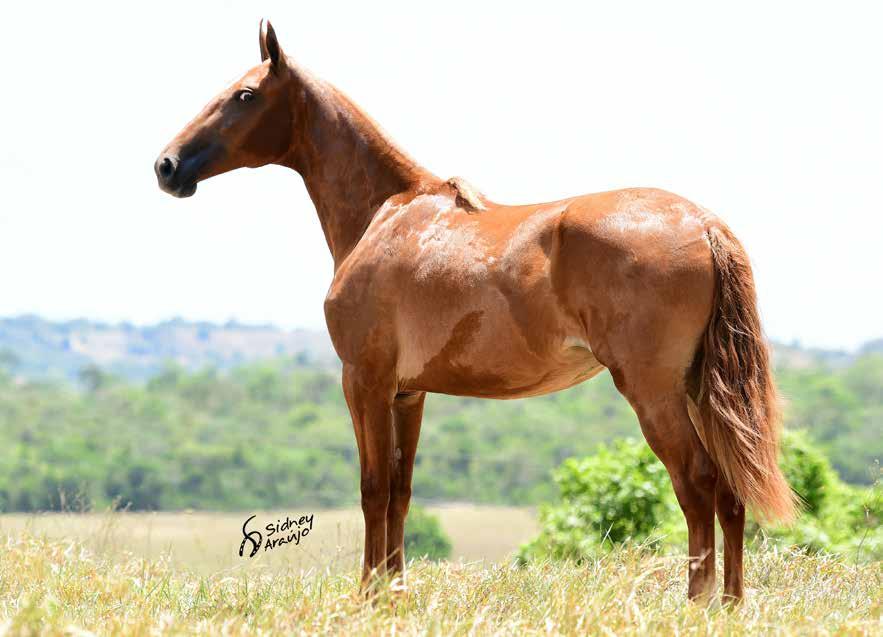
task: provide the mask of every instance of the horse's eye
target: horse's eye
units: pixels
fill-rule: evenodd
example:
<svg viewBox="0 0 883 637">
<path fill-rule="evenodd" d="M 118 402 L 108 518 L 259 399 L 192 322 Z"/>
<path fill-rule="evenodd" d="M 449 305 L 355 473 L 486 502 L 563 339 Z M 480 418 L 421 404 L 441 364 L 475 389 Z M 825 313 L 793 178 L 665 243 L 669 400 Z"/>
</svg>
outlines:
<svg viewBox="0 0 883 637">
<path fill-rule="evenodd" d="M 247 90 L 243 90 L 238 93 L 236 97 L 239 102 L 251 102 L 254 98 L 254 92 Z"/>
</svg>

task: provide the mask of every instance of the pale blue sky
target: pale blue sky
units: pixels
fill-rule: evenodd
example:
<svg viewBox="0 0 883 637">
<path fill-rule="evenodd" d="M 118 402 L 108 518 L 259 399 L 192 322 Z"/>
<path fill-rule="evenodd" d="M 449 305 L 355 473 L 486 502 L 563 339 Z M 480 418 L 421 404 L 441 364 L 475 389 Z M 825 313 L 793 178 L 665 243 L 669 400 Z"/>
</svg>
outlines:
<svg viewBox="0 0 883 637">
<path fill-rule="evenodd" d="M 205 182 L 191 200 L 175 200 L 157 189 L 151 166 L 158 151 L 212 96 L 258 60 L 257 32 L 260 16 L 272 18 L 285 51 L 353 96 L 415 157 L 440 176 L 464 175 L 495 201 L 527 202 L 634 185 L 665 187 L 716 211 L 735 229 L 753 257 L 767 331 L 774 339 L 845 348 L 883 334 L 883 255 L 883 113 L 881 13 L 873 3 L 810 8 L 807 3 L 554 3 L 399 3 L 187 2 L 40 4 L 40 12 L 21 3 L 4 3 L 0 11 L 0 62 L 5 83 L 0 134 L 0 314 L 37 313 L 52 318 L 85 317 L 146 323 L 171 317 L 275 323 L 284 326 L 322 327 L 322 301 L 331 279 L 331 261 L 312 206 L 298 176 L 278 167 L 240 171 Z"/>
</svg>

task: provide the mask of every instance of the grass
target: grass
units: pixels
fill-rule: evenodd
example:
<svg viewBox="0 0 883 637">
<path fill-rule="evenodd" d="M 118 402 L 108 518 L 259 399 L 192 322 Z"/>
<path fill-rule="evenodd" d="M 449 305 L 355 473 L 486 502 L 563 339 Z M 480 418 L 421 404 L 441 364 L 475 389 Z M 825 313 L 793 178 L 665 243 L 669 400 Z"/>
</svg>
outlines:
<svg viewBox="0 0 883 637">
<path fill-rule="evenodd" d="M 335 573 L 328 570 L 219 572 L 207 575 L 173 565 L 168 558 L 150 559 L 133 555 L 101 556 L 77 540 L 56 540 L 23 532 L 6 536 L 0 568 L 0 634 L 220 634 L 461 635 L 510 634 L 705 635 L 804 634 L 882 634 L 883 564 L 857 565 L 842 559 L 767 548 L 750 553 L 747 560 L 747 600 L 736 609 L 704 608 L 685 602 L 685 563 L 683 558 L 655 556 L 636 548 L 625 548 L 591 564 L 537 564 L 523 568 L 494 563 L 412 562 L 406 593 L 390 585 L 380 587 L 372 604 L 357 594 L 357 568 Z"/>
<path fill-rule="evenodd" d="M 23 533 L 60 540 L 75 539 L 101 558 L 122 559 L 129 553 L 149 560 L 164 559 L 173 567 L 204 575 L 220 573 L 235 574 L 246 572 L 282 572 L 291 570 L 328 569 L 335 573 L 355 569 L 361 556 L 363 527 L 361 508 L 327 510 L 301 510 L 257 512 L 256 521 L 270 522 L 307 513 L 314 513 L 314 531 L 301 544 L 259 554 L 250 560 L 239 557 L 238 551 L 242 538 L 241 524 L 253 513 L 170 512 L 138 513 L 0 514 L 0 538 L 5 535 L 17 536 Z M 481 506 L 466 504 L 448 504 L 427 508 L 439 517 L 444 530 L 452 541 L 452 561 L 503 560 L 538 531 L 535 511 L 525 507 Z"/>
</svg>

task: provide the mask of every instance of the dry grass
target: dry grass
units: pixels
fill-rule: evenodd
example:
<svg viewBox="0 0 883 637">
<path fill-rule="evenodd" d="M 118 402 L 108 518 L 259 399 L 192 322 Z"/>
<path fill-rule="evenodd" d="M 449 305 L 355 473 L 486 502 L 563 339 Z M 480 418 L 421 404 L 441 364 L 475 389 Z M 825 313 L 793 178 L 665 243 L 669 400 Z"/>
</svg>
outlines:
<svg viewBox="0 0 883 637">
<path fill-rule="evenodd" d="M 51 540 L 21 533 L 6 538 L 0 570 L 0 633 L 17 634 L 194 634 L 434 634 L 668 634 L 881 634 L 881 601 L 883 597 L 883 570 L 880 563 L 858 566 L 842 560 L 766 549 L 748 556 L 748 598 L 738 609 L 702 608 L 685 602 L 684 563 L 680 558 L 656 557 L 636 549 L 625 549 L 588 565 L 544 564 L 521 569 L 506 565 L 414 562 L 409 572 L 407 593 L 395 592 L 395 587 L 381 587 L 373 603 L 366 603 L 356 592 L 356 568 L 337 574 L 319 571 L 275 573 L 257 571 L 200 575 L 172 565 L 168 559 L 147 559 L 133 556 L 101 557 L 76 540 Z"/>
<path fill-rule="evenodd" d="M 99 557 L 119 560 L 129 553 L 149 560 L 166 559 L 172 567 L 203 574 L 305 570 L 312 568 L 341 572 L 355 569 L 361 556 L 363 526 L 361 509 L 352 508 L 331 510 L 301 510 L 258 512 L 256 520 L 268 522 L 305 513 L 314 513 L 314 531 L 301 544 L 259 554 L 252 560 L 240 558 L 238 551 L 242 538 L 241 525 L 251 513 L 166 513 L 8 514 L 0 515 L 0 535 L 18 536 L 24 533 L 51 539 L 77 540 Z M 438 516 L 453 545 L 452 561 L 502 560 L 539 531 L 533 509 L 522 507 L 479 506 L 468 504 L 449 504 L 427 508 Z"/>
</svg>

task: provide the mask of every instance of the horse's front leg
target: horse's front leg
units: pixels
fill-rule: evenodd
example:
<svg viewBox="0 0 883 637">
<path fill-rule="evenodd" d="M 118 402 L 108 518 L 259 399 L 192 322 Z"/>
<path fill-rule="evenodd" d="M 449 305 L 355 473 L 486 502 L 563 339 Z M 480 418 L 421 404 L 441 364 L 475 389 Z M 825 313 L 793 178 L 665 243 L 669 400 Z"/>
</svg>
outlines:
<svg viewBox="0 0 883 637">
<path fill-rule="evenodd" d="M 393 403 L 393 459 L 390 489 L 390 501 L 387 514 L 387 566 L 390 572 L 403 574 L 405 561 L 404 544 L 404 527 L 410 501 L 413 469 L 421 426 L 425 396 L 424 392 L 398 395 Z"/>
<path fill-rule="evenodd" d="M 362 587 L 365 591 L 374 575 L 382 575 L 386 572 L 387 546 L 387 512 L 390 500 L 390 490 L 392 466 L 394 460 L 391 409 L 395 394 L 394 384 L 377 378 L 347 364 L 343 371 L 343 389 L 353 422 L 359 452 L 361 473 L 361 501 L 365 526 L 364 561 L 362 579 Z"/>
</svg>

